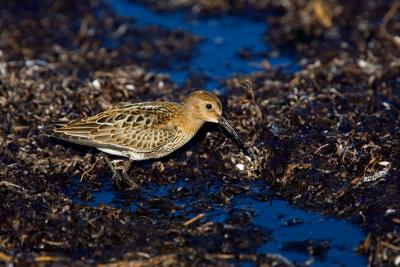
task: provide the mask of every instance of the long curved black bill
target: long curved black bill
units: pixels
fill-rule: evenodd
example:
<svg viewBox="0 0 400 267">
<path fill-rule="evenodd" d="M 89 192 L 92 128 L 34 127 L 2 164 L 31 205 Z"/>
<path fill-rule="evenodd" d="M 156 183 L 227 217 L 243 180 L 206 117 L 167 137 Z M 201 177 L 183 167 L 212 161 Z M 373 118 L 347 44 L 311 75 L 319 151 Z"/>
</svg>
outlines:
<svg viewBox="0 0 400 267">
<path fill-rule="evenodd" d="M 234 140 L 237 145 L 243 150 L 245 154 L 251 157 L 251 155 L 248 148 L 242 140 L 237 133 L 228 122 L 224 117 L 221 117 L 218 123 L 226 132 L 228 132 L 231 137 L 233 137 Z"/>
</svg>

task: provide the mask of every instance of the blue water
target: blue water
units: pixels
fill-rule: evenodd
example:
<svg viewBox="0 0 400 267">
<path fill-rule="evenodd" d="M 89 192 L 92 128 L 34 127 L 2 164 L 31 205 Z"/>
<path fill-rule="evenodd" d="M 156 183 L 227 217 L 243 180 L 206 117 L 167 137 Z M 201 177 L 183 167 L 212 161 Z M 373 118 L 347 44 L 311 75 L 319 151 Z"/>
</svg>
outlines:
<svg viewBox="0 0 400 267">
<path fill-rule="evenodd" d="M 181 84 L 192 74 L 205 74 L 209 79 L 206 85 L 207 89 L 221 88 L 220 81 L 231 76 L 236 73 L 249 73 L 255 71 L 263 71 L 260 66 L 263 56 L 253 57 L 251 61 L 244 60 L 238 56 L 239 49 L 244 48 L 260 55 L 268 55 L 269 47 L 263 42 L 263 36 L 267 29 L 264 21 L 256 21 L 246 17 L 230 16 L 199 18 L 191 16 L 182 11 L 166 13 L 156 13 L 139 4 L 121 0 L 108 0 L 107 2 L 119 15 L 133 17 L 138 25 L 157 25 L 171 30 L 178 29 L 185 30 L 204 39 L 196 48 L 197 53 L 183 67 L 179 65 L 170 69 L 153 69 L 168 74 L 175 83 Z M 228 219 L 230 210 L 241 210 L 253 212 L 253 224 L 271 232 L 270 239 L 256 250 L 260 253 L 278 253 L 295 262 L 303 263 L 311 258 L 306 253 L 287 249 L 287 242 L 312 240 L 329 242 L 329 248 L 323 258 L 315 258 L 313 266 L 366 266 L 366 259 L 357 255 L 353 250 L 364 237 L 362 230 L 345 221 L 329 218 L 292 207 L 286 202 L 273 198 L 269 201 L 262 201 L 248 194 L 239 195 L 231 198 L 229 205 L 222 205 L 212 204 L 212 210 L 206 213 L 204 220 L 222 223 Z M 78 197 L 73 197 L 76 202 L 83 204 L 94 206 L 101 204 L 112 205 L 133 211 L 137 209 L 138 201 L 126 201 L 126 195 L 113 189 L 111 180 L 103 184 L 90 201 L 82 202 Z M 151 184 L 142 185 L 140 195 L 146 199 L 157 197 L 161 198 L 170 195 L 172 190 L 178 190 L 186 187 L 203 189 L 201 182 L 179 180 L 175 183 L 162 186 Z M 177 207 L 172 216 L 182 216 L 189 219 L 197 215 L 194 211 L 190 210 L 191 205 L 184 204 L 194 202 L 196 194 L 189 194 L 172 202 Z M 282 53 L 279 57 L 267 58 L 273 67 L 283 67 L 292 72 L 297 68 L 292 56 Z M 211 188 L 204 188 L 204 192 L 208 194 L 214 190 L 219 190 L 220 183 L 217 180 Z M 251 190 L 259 190 L 258 185 L 250 186 Z M 79 182 L 75 179 L 74 184 L 79 187 Z"/>
<path fill-rule="evenodd" d="M 137 26 L 156 25 L 172 30 L 184 30 L 204 39 L 197 48 L 196 57 L 192 58 L 189 63 L 183 69 L 181 65 L 171 69 L 154 69 L 168 74 L 175 83 L 180 84 L 186 80 L 190 74 L 201 74 L 206 75 L 209 80 L 206 84 L 206 89 L 214 89 L 218 87 L 221 80 L 225 79 L 235 73 L 248 73 L 262 70 L 261 61 L 267 59 L 272 66 L 284 68 L 288 71 L 298 69 L 289 54 L 282 54 L 277 57 L 254 56 L 250 61 L 240 58 L 238 52 L 243 48 L 252 52 L 252 54 L 265 55 L 270 51 L 263 40 L 263 35 L 266 30 L 266 25 L 264 21 L 257 22 L 250 19 L 244 19 L 240 17 L 230 16 L 226 16 L 221 19 L 217 17 L 199 18 L 194 17 L 182 11 L 171 13 L 157 13 L 139 4 L 121 0 L 107 1 L 119 15 L 124 16 L 135 17 Z"/>
<path fill-rule="evenodd" d="M 354 250 L 364 236 L 362 231 L 345 221 L 326 217 L 315 213 L 305 211 L 292 207 L 286 202 L 275 198 L 269 193 L 265 191 L 265 181 L 256 181 L 249 184 L 250 192 L 231 197 L 229 204 L 223 205 L 214 202 L 210 199 L 206 206 L 212 207 L 201 220 L 219 223 L 228 223 L 231 213 L 237 211 L 253 213 L 252 225 L 260 227 L 271 234 L 263 245 L 257 248 L 256 253 L 278 253 L 297 263 L 304 263 L 311 258 L 306 252 L 291 251 L 284 248 L 288 242 L 304 242 L 310 240 L 317 242 L 328 242 L 329 248 L 322 258 L 315 258 L 312 266 L 366 266 L 366 259 L 357 255 Z M 193 206 L 187 203 L 196 203 L 197 197 L 197 192 L 190 192 L 183 197 L 175 198 L 177 190 L 190 190 L 194 188 L 200 188 L 204 194 L 209 196 L 219 190 L 223 183 L 216 178 L 210 185 L 204 186 L 204 181 L 188 181 L 178 180 L 174 183 L 161 186 L 155 183 L 142 184 L 140 192 L 136 193 L 139 197 L 135 200 L 131 198 L 131 192 L 116 191 L 112 181 L 104 176 L 100 189 L 94 193 L 89 201 L 82 201 L 74 193 L 82 184 L 76 176 L 73 182 L 74 186 L 67 192 L 76 203 L 92 206 L 96 206 L 101 204 L 110 205 L 133 212 L 137 210 L 139 204 L 148 211 L 158 212 L 166 212 L 168 217 L 193 218 L 200 212 L 193 210 Z M 148 201 L 155 198 L 167 199 L 174 208 L 163 210 L 157 207 L 151 207 Z M 268 201 L 260 200 L 259 194 L 267 197 Z"/>
</svg>

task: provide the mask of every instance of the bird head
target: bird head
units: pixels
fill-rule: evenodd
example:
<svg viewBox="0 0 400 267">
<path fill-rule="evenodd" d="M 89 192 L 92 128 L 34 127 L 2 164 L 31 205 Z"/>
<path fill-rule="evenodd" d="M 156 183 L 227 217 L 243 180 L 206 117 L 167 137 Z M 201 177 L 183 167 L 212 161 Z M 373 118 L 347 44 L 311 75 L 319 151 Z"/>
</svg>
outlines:
<svg viewBox="0 0 400 267">
<path fill-rule="evenodd" d="M 218 97 L 214 94 L 209 92 L 203 91 L 195 91 L 190 94 L 183 102 L 184 111 L 187 111 L 191 119 L 196 120 L 203 122 L 209 122 L 216 123 L 222 127 L 235 141 L 244 151 L 245 153 L 249 155 L 248 149 L 237 133 L 229 123 L 224 117 L 221 103 Z"/>
</svg>

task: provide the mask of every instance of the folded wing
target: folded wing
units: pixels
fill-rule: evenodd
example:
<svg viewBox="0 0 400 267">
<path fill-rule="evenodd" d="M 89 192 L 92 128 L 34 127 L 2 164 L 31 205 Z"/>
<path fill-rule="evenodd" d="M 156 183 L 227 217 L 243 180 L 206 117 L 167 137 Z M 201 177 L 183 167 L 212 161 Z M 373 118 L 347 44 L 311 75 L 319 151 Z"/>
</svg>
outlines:
<svg viewBox="0 0 400 267">
<path fill-rule="evenodd" d="M 150 152 L 171 142 L 176 136 L 176 127 L 170 122 L 174 117 L 178 108 L 178 104 L 161 102 L 146 103 L 131 104 L 112 109 L 84 119 L 73 121 L 59 128 L 54 129 L 54 135 L 59 138 L 73 143 L 100 148 L 106 148 L 127 150 L 141 152 L 145 153 Z"/>
</svg>

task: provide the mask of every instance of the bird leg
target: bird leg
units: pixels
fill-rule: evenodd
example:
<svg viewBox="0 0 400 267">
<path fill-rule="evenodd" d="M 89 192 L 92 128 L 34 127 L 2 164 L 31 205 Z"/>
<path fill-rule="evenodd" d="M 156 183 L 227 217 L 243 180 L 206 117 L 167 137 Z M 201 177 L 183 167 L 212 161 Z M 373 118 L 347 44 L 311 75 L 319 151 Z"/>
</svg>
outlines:
<svg viewBox="0 0 400 267">
<path fill-rule="evenodd" d="M 106 162 L 113 173 L 113 179 L 115 176 L 116 180 L 116 184 L 119 190 L 121 187 L 120 182 L 124 180 L 128 183 L 132 190 L 133 189 L 140 187 L 138 185 L 127 173 L 131 167 L 133 160 L 129 159 L 127 166 L 123 169 L 122 173 L 122 177 L 121 175 L 115 168 L 110 160 L 106 154 L 102 152 L 100 152 L 103 158 Z"/>
<path fill-rule="evenodd" d="M 133 161 L 132 159 L 129 159 L 125 167 L 122 171 L 122 174 L 125 180 L 131 187 L 130 189 L 135 189 L 139 188 L 139 185 L 130 177 L 128 173 L 131 168 Z"/>
<path fill-rule="evenodd" d="M 121 189 L 120 183 L 118 182 L 122 181 L 122 177 L 121 176 L 118 172 L 114 167 L 110 160 L 106 154 L 102 152 L 100 152 L 103 158 L 111 170 L 112 170 L 113 174 L 112 178 L 116 177 L 116 184 L 119 189 Z"/>
</svg>

